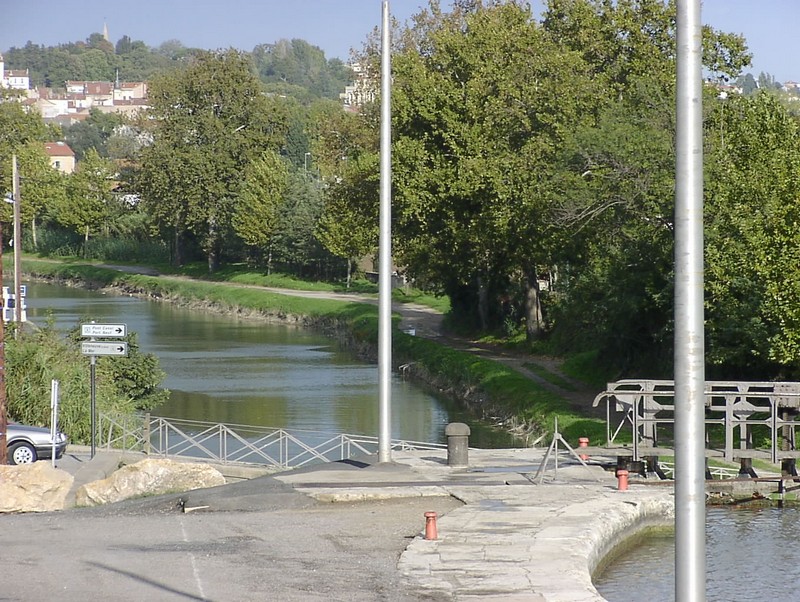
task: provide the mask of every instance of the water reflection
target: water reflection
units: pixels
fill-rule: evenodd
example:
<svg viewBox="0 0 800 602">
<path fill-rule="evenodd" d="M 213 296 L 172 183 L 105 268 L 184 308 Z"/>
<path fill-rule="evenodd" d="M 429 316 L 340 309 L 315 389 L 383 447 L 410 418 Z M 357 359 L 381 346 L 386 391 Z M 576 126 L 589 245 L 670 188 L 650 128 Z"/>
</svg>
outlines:
<svg viewBox="0 0 800 602">
<path fill-rule="evenodd" d="M 750 602 L 754 600 L 795 600 L 799 598 L 798 588 L 790 576 L 800 561 L 800 549 L 796 544 L 800 535 L 800 509 L 794 508 L 737 509 L 727 508 L 708 508 L 707 513 L 706 543 L 707 547 L 707 601 L 712 602 Z M 674 537 L 655 537 L 647 540 L 615 561 L 594 581 L 598 590 L 609 602 L 637 602 L 644 599 L 650 602 L 666 602 L 674 600 Z"/>
<path fill-rule="evenodd" d="M 172 391 L 169 402 L 157 410 L 158 415 L 184 419 L 361 434 L 377 434 L 379 420 L 377 367 L 360 362 L 330 339 L 316 333 L 285 325 L 278 325 L 182 308 L 169 304 L 54 285 L 34 283 L 28 286 L 28 319 L 43 324 L 49 315 L 58 328 L 66 330 L 83 321 L 93 320 L 99 323 L 126 323 L 129 332 L 136 332 L 142 351 L 156 354 L 168 376 L 163 384 Z M 392 383 L 392 436 L 419 441 L 444 441 L 444 427 L 450 420 L 468 421 L 476 434 L 470 443 L 485 447 L 507 447 L 515 445 L 510 437 L 468 419 L 452 405 L 426 391 L 395 376 Z"/>
</svg>

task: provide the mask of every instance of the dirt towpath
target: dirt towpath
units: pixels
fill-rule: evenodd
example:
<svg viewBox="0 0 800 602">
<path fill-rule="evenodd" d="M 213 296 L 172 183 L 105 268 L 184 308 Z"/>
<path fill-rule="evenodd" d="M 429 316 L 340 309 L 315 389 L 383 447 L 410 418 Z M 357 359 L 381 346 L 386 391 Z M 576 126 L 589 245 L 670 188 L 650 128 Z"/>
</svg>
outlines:
<svg viewBox="0 0 800 602">
<path fill-rule="evenodd" d="M 605 407 L 593 407 L 593 401 L 599 391 L 569 377 L 563 371 L 559 358 L 514 352 L 497 345 L 488 344 L 453 335 L 445 331 L 443 324 L 443 314 L 429 307 L 411 303 L 393 303 L 391 310 L 401 316 L 400 329 L 418 336 L 434 340 L 444 345 L 472 353 L 503 364 L 515 370 L 565 400 L 572 410 L 587 416 L 605 418 Z M 378 304 L 377 295 L 320 291 L 308 291 L 232 283 L 221 283 L 229 286 L 259 289 L 283 295 L 365 303 Z M 102 264 L 98 266 L 130 273 L 137 273 L 165 278 L 186 279 L 185 277 L 162 275 L 152 268 L 145 267 Z M 543 377 L 542 373 L 548 373 L 556 377 L 549 380 Z"/>
</svg>

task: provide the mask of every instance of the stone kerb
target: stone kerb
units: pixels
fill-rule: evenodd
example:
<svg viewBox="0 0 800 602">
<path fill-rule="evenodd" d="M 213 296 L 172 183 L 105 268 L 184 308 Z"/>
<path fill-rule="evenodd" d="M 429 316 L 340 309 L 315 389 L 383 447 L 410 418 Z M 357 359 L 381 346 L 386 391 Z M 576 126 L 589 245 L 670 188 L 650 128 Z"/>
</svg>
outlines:
<svg viewBox="0 0 800 602">
<path fill-rule="evenodd" d="M 592 576 L 602 561 L 627 539 L 649 527 L 670 526 L 674 521 L 674 505 L 672 492 L 645 490 L 618 492 L 607 486 L 572 486 L 546 485 L 542 487 L 508 487 L 502 496 L 481 501 L 472 496 L 467 505 L 451 512 L 439 520 L 439 541 L 414 540 L 402 555 L 398 566 L 407 580 L 429 592 L 438 592 L 461 599 L 479 594 L 484 599 L 499 600 L 526 599 L 559 602 L 600 602 L 604 600 L 593 585 Z M 497 495 L 501 492 L 485 489 L 472 494 Z"/>
</svg>

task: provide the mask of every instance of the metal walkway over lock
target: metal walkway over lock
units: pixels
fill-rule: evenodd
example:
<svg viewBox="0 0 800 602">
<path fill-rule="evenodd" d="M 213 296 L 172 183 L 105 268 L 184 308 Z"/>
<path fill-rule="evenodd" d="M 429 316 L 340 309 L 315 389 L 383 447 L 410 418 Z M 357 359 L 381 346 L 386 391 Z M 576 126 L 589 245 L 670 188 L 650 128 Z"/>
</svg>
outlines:
<svg viewBox="0 0 800 602">
<path fill-rule="evenodd" d="M 342 434 L 242 425 L 215 423 L 152 416 L 148 414 L 117 416 L 101 414 L 98 420 L 98 439 L 100 448 L 140 452 L 161 457 L 181 457 L 224 464 L 248 464 L 265 465 L 281 471 L 311 464 L 345 460 L 365 454 L 376 454 L 378 450 L 378 436 Z M 447 444 L 430 443 L 402 440 L 391 440 L 391 448 L 404 450 L 447 449 Z"/>
<path fill-rule="evenodd" d="M 706 438 L 709 425 L 723 425 L 725 434 L 724 455 L 725 461 L 733 461 L 735 456 L 747 456 L 746 450 L 754 450 L 753 426 L 766 426 L 769 431 L 769 452 L 772 463 L 777 463 L 779 454 L 784 457 L 796 454 L 795 428 L 800 425 L 797 417 L 800 412 L 800 382 L 706 381 L 705 389 Z M 659 427 L 663 430 L 674 425 L 674 381 L 625 379 L 607 384 L 606 390 L 595 397 L 593 405 L 597 406 L 606 400 L 607 446 L 611 446 L 627 423 L 631 428 L 634 459 L 639 461 L 641 449 L 658 447 Z M 612 418 L 612 404 L 617 416 Z"/>
</svg>

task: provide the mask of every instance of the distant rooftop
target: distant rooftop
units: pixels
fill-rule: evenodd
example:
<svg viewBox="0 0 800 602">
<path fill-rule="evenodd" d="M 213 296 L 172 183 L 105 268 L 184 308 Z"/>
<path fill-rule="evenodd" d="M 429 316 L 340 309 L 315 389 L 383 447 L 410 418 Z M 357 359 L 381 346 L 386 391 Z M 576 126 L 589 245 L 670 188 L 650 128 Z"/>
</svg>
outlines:
<svg viewBox="0 0 800 602">
<path fill-rule="evenodd" d="M 69 156 L 70 157 L 74 156 L 74 152 L 65 142 L 61 141 L 51 142 L 45 143 L 45 149 L 46 153 L 50 156 L 59 157 Z"/>
</svg>

